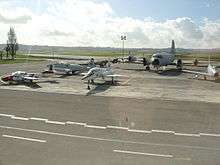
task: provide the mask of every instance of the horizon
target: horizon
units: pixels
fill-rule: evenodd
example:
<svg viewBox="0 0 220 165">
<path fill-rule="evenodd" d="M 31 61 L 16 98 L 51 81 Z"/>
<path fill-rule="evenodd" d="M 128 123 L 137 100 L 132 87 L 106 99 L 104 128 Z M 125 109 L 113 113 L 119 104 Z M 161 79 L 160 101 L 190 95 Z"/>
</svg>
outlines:
<svg viewBox="0 0 220 165">
<path fill-rule="evenodd" d="M 169 48 L 173 38 L 178 48 L 189 49 L 219 49 L 220 37 L 220 13 L 218 12 L 220 8 L 220 2 L 216 0 L 207 1 L 207 0 L 184 1 L 178 0 L 169 0 L 165 2 L 161 0 L 154 1 L 152 0 L 125 1 L 109 0 L 66 0 L 62 1 L 56 0 L 38 0 L 36 1 L 18 0 L 6 1 L 4 0 L 0 2 L 0 41 L 2 44 L 6 43 L 7 37 L 7 33 L 10 27 L 14 27 L 18 40 L 18 44 L 35 45 L 40 45 L 74 47 L 109 47 L 118 48 L 122 47 L 121 35 L 126 35 L 127 39 L 125 42 L 125 48 L 151 48 L 155 49 L 162 48 Z"/>
</svg>

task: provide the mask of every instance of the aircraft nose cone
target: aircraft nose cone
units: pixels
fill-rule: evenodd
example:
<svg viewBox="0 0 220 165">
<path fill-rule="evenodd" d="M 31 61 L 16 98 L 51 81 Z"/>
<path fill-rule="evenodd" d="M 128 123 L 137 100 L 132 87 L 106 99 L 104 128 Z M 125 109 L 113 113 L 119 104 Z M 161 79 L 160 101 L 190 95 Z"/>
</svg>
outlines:
<svg viewBox="0 0 220 165">
<path fill-rule="evenodd" d="M 158 59 L 155 59 L 152 61 L 152 65 L 159 65 L 160 63 Z"/>
</svg>

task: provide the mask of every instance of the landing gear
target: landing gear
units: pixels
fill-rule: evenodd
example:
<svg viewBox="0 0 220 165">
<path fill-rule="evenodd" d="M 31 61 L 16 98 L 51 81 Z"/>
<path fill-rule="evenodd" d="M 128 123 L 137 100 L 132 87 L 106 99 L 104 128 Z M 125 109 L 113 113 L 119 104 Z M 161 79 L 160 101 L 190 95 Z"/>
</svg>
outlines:
<svg viewBox="0 0 220 165">
<path fill-rule="evenodd" d="M 150 66 L 148 65 L 146 65 L 146 69 L 145 67 L 146 71 L 150 71 Z"/>
<path fill-rule="evenodd" d="M 177 68 L 178 70 L 182 70 L 183 64 L 182 60 L 180 59 L 178 59 L 177 62 Z"/>
<path fill-rule="evenodd" d="M 112 76 L 112 81 L 111 82 L 113 86 L 115 84 L 114 79 Z"/>
<path fill-rule="evenodd" d="M 87 89 L 90 90 L 91 89 L 89 83 L 90 85 L 90 80 L 88 80 L 88 84 Z"/>
<path fill-rule="evenodd" d="M 90 80 L 88 80 L 88 84 L 87 89 L 90 90 L 91 89 L 90 84 Z M 92 78 L 91 80 L 91 84 L 94 84 L 94 80 Z"/>
</svg>

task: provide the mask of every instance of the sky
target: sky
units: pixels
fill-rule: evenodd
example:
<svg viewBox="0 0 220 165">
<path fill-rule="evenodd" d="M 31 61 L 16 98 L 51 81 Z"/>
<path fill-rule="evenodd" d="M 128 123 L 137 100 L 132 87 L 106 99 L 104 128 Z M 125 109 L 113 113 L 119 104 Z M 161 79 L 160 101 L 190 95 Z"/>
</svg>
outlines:
<svg viewBox="0 0 220 165">
<path fill-rule="evenodd" d="M 7 33 L 10 27 L 14 27 L 18 40 L 19 44 L 38 45 L 69 46 L 83 46 L 106 47 L 121 47 L 122 43 L 120 39 L 120 35 L 126 35 L 125 47 L 136 48 L 160 48 L 169 47 L 173 38 L 175 40 L 177 47 L 186 48 L 220 48 L 220 0 L 119 0 L 30 0 L 0 0 L 0 43 L 5 43 L 7 39 Z"/>
</svg>

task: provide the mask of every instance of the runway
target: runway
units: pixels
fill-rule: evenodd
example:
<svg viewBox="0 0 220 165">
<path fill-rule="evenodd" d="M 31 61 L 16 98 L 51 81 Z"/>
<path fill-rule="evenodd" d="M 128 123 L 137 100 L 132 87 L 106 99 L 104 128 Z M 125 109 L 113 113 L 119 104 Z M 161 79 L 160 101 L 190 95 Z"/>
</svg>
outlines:
<svg viewBox="0 0 220 165">
<path fill-rule="evenodd" d="M 176 164 L 180 165 L 191 164 L 219 164 L 220 145 L 219 141 L 220 137 L 220 120 L 219 103 L 211 103 L 153 99 L 141 99 L 110 97 L 87 96 L 60 94 L 55 94 L 7 90 L 1 89 L 0 110 L 0 162 L 5 165 L 10 164 L 100 164 L 137 164 L 171 164 Z"/>
</svg>

